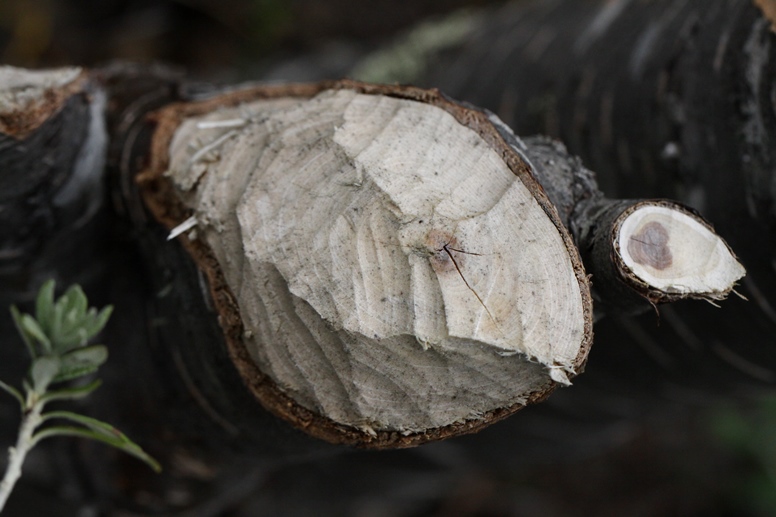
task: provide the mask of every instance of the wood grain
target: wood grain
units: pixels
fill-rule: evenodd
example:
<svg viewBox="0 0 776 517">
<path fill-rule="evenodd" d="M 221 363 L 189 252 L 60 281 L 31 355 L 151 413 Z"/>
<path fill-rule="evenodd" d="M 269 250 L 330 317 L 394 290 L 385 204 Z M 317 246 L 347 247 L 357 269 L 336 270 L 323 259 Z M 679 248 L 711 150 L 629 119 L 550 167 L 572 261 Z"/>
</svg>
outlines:
<svg viewBox="0 0 776 517">
<path fill-rule="evenodd" d="M 500 149 L 459 119 L 476 116 L 470 109 L 458 117 L 431 103 L 340 88 L 322 91 L 313 98 L 277 97 L 200 110 L 181 121 L 170 140 L 167 177 L 198 226 L 180 239 L 204 242 L 213 254 L 237 302 L 244 328 L 241 340 L 255 365 L 289 400 L 315 415 L 368 437 L 386 433 L 431 438 L 450 435 L 431 431 L 451 427 L 467 433 L 542 396 L 580 372 L 590 341 L 590 298 L 577 254 L 555 213 L 528 174 L 528 186 L 513 167 L 520 160 L 503 141 Z M 287 417 L 276 401 L 269 408 Z M 437 94 L 421 93 L 434 100 Z"/>
</svg>

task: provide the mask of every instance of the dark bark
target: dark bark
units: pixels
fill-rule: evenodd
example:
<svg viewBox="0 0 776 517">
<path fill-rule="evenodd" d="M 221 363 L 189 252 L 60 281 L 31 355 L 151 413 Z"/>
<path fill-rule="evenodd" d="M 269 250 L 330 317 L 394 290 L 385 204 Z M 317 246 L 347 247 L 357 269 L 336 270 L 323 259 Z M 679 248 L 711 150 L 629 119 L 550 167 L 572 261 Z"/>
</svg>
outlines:
<svg viewBox="0 0 776 517">
<path fill-rule="evenodd" d="M 60 462 L 29 471 L 21 483 L 47 484 L 53 468 L 56 478 L 68 479 L 72 494 L 89 505 L 136 508 L 143 514 L 185 506 L 195 506 L 220 495 L 223 485 L 247 469 L 243 459 L 249 457 L 261 465 L 291 461 L 334 449 L 295 430 L 260 408 L 248 392 L 226 352 L 223 335 L 201 274 L 178 246 L 165 246 L 167 232 L 147 218 L 136 193 L 132 174 L 148 152 L 149 130 L 145 115 L 151 110 L 176 100 L 204 94 L 198 87 L 184 87 L 180 75 L 166 70 L 122 65 L 103 70 L 68 90 L 36 127 L 3 134 L 0 156 L 6 172 L 0 191 L 4 233 L 0 238 L 3 249 L 0 300 L 5 307 L 14 302 L 27 311 L 41 282 L 55 277 L 61 290 L 74 281 L 83 285 L 94 305 L 114 304 L 116 311 L 101 339 L 109 346 L 111 358 L 99 373 L 105 384 L 88 400 L 86 412 L 117 425 L 166 466 L 162 476 L 149 475 L 142 465 L 116 451 L 90 443 L 75 446 L 71 440 L 54 440 L 41 447 Z M 6 310 L 0 312 L 0 328 L 8 340 L 3 344 L 0 370 L 3 380 L 18 385 L 29 361 Z M 3 415 L 10 425 L 2 429 L 3 440 L 10 443 L 16 418 L 12 400 L 3 399 Z M 167 498 L 172 491 L 183 497 L 177 503 Z"/>
<path fill-rule="evenodd" d="M 0 282 L 4 287 L 0 296 L 5 301 L 11 301 L 14 296 L 23 298 L 42 280 L 53 274 L 67 277 L 80 268 L 79 262 L 88 258 L 100 244 L 92 239 L 96 216 L 103 206 L 103 169 L 107 137 L 101 115 L 105 100 L 83 73 L 67 87 L 66 92 L 48 95 L 41 103 L 22 113 L 10 103 L 4 107 L 0 137 L 0 166 L 3 172 L 0 182 Z"/>
<path fill-rule="evenodd" d="M 751 3 L 718 1 L 702 4 L 693 2 L 641 4 L 631 2 L 597 3 L 529 2 L 514 5 L 493 17 L 446 71 L 433 74 L 431 82 L 493 110 L 521 135 L 537 131 L 560 138 L 594 170 L 608 195 L 661 197 L 681 193 L 683 199 L 693 199 L 693 186 L 725 199 L 710 206 L 724 205 L 746 189 L 761 218 L 773 213 L 770 182 L 773 112 L 770 100 L 773 64 L 769 57 L 773 38 L 769 23 Z M 747 181 L 736 185 L 739 176 L 727 174 L 727 184 L 718 184 L 726 165 L 738 165 Z"/>
<path fill-rule="evenodd" d="M 674 197 L 703 212 L 740 257 L 750 273 L 738 290 L 751 301 L 730 299 L 721 310 L 702 304 L 680 304 L 660 309 L 660 317 L 610 318 L 597 326 L 597 373 L 584 376 L 579 383 L 610 387 L 619 386 L 641 400 L 698 402 L 716 394 L 749 393 L 753 386 L 772 388 L 776 380 L 776 354 L 770 344 L 776 329 L 776 275 L 773 267 L 774 161 L 776 122 L 773 99 L 776 60 L 772 59 L 776 39 L 770 23 L 751 2 L 705 2 L 525 2 L 511 5 L 492 16 L 454 59 L 428 74 L 427 82 L 448 91 L 451 95 L 490 108 L 521 134 L 544 133 L 559 138 L 596 173 L 605 193 L 611 197 Z"/>
</svg>

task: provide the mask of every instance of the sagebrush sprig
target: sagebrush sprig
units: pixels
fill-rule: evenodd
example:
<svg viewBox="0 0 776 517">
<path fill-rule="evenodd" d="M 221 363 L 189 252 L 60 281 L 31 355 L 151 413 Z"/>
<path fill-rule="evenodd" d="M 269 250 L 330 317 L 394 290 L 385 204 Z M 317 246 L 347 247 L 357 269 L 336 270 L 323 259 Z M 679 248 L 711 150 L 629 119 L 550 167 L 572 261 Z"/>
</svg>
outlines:
<svg viewBox="0 0 776 517">
<path fill-rule="evenodd" d="M 15 306 L 10 307 L 13 319 L 31 357 L 31 365 L 23 381 L 21 391 L 1 381 L 0 387 L 19 402 L 22 412 L 22 419 L 16 445 L 9 449 L 9 461 L 4 478 L 0 483 L 0 512 L 21 473 L 21 467 L 28 451 L 44 439 L 55 436 L 74 436 L 96 440 L 117 448 L 142 460 L 157 472 L 161 470 L 160 465 L 125 435 L 109 424 L 90 417 L 67 411 L 42 412 L 48 402 L 83 399 L 100 386 L 100 380 L 95 380 L 80 386 L 65 385 L 52 390 L 53 385 L 81 378 L 95 372 L 107 360 L 108 354 L 105 345 L 89 343 L 105 326 L 112 312 L 111 305 L 102 309 L 89 308 L 87 297 L 78 285 L 71 286 L 59 299 L 54 299 L 55 283 L 52 279 L 42 286 L 37 296 L 34 316 L 20 312 Z M 48 424 L 53 420 L 65 421 L 64 425 Z"/>
</svg>

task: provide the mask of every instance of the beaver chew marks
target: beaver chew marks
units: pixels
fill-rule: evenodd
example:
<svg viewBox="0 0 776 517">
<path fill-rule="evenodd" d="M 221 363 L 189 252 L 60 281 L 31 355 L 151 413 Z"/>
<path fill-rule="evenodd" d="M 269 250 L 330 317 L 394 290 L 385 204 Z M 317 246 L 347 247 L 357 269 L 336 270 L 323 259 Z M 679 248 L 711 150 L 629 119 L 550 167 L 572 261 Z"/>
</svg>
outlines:
<svg viewBox="0 0 776 517">
<path fill-rule="evenodd" d="M 245 330 L 244 344 L 257 367 L 294 403 L 335 423 L 373 436 L 388 431 L 401 436 L 503 416 L 530 401 L 543 397 L 558 383 L 566 383 L 582 367 L 589 343 L 589 294 L 575 249 L 549 206 L 538 187 L 529 189 L 505 161 L 509 148 L 498 149 L 450 113 L 456 111 L 413 100 L 341 89 L 323 91 L 313 98 L 257 101 L 186 119 L 176 131 L 170 150 L 169 179 L 198 222 L 197 236 L 211 248 L 238 302 Z M 272 409 L 283 414 L 285 408 L 275 403 Z M 308 432 L 317 424 L 304 422 Z"/>
</svg>

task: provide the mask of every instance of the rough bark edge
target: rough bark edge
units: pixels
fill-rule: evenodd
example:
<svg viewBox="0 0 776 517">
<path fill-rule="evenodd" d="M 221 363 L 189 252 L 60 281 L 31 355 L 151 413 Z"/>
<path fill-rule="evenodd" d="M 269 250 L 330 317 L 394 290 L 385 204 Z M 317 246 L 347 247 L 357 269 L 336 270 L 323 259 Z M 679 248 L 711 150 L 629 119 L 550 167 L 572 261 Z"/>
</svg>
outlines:
<svg viewBox="0 0 776 517">
<path fill-rule="evenodd" d="M 712 225 L 696 210 L 671 200 L 659 199 L 661 200 L 643 200 L 635 202 L 626 208 L 615 218 L 611 228 L 610 236 L 612 244 L 612 261 L 615 266 L 617 275 L 620 280 L 653 304 L 673 302 L 686 299 L 707 300 L 705 301 L 725 299 L 733 290 L 734 286 L 721 293 L 672 293 L 657 289 L 637 278 L 623 260 L 619 244 L 619 232 L 623 223 L 628 216 L 640 208 L 647 205 L 667 208 L 681 212 L 691 217 L 715 235 L 717 234 Z M 740 261 L 728 244 L 724 239 L 718 237 L 730 253 L 734 259 Z"/>
<path fill-rule="evenodd" d="M 88 71 L 82 70 L 75 79 L 63 87 L 57 88 L 50 88 L 44 91 L 42 98 L 33 102 L 24 109 L 7 112 L 0 114 L 0 132 L 10 137 L 21 140 L 27 137 L 55 114 L 61 110 L 69 98 L 85 90 L 90 77 Z"/>
<path fill-rule="evenodd" d="M 171 230 L 192 215 L 178 198 L 171 183 L 164 175 L 168 167 L 168 150 L 175 131 L 185 118 L 210 112 L 217 108 L 233 106 L 254 100 L 287 97 L 309 98 L 324 90 L 347 89 L 370 95 L 383 95 L 427 103 L 443 109 L 455 117 L 458 122 L 474 130 L 493 148 L 532 194 L 562 236 L 578 282 L 583 305 L 584 337 L 573 365 L 578 374 L 583 371 L 592 340 L 592 302 L 588 278 L 573 240 L 544 191 L 532 175 L 528 166 L 504 140 L 484 112 L 465 107 L 447 98 L 438 91 L 406 86 L 373 85 L 349 80 L 316 83 L 260 86 L 235 91 L 199 102 L 174 104 L 151 115 L 150 119 L 156 126 L 151 143 L 149 167 L 137 175 L 142 197 L 156 219 Z M 559 385 L 551 380 L 529 395 L 524 405 L 520 403 L 486 412 L 477 420 L 470 420 L 406 435 L 397 431 L 377 431 L 373 435 L 354 427 L 343 425 L 303 407 L 279 389 L 271 379 L 261 372 L 250 356 L 242 340 L 243 328 L 238 305 L 210 248 L 202 240 L 190 240 L 184 236 L 178 239 L 207 277 L 211 294 L 225 336 L 229 354 L 248 388 L 265 409 L 313 436 L 335 444 L 344 444 L 373 449 L 402 448 L 478 431 L 510 415 L 529 404 L 544 401 Z"/>
<path fill-rule="evenodd" d="M 776 0 L 753 0 L 754 5 L 761 10 L 762 14 L 767 20 L 771 22 L 771 31 L 776 32 Z"/>
</svg>

